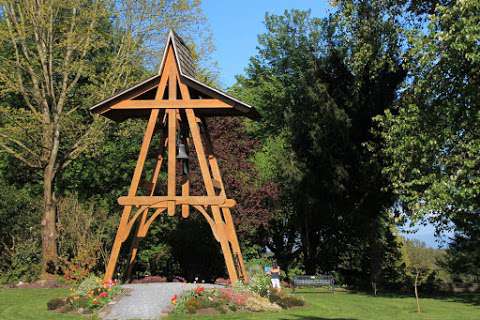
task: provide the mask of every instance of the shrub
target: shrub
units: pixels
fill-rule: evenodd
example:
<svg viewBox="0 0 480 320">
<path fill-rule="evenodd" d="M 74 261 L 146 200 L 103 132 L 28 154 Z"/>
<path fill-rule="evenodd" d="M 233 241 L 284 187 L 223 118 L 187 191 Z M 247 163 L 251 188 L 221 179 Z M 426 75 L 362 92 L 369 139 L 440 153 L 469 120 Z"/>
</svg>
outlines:
<svg viewBox="0 0 480 320">
<path fill-rule="evenodd" d="M 259 295 L 263 297 L 268 297 L 270 293 L 270 289 L 271 283 L 270 277 L 264 274 L 257 274 L 253 276 L 252 276 L 248 285 L 247 286 L 250 291 Z"/>
<path fill-rule="evenodd" d="M 187 312 L 192 314 L 197 312 L 196 311 L 200 308 L 200 302 L 194 297 L 190 297 L 185 303 L 185 308 Z"/>
<path fill-rule="evenodd" d="M 81 296 L 86 295 L 91 291 L 101 286 L 102 284 L 102 279 L 94 275 L 90 275 L 82 281 L 74 293 Z"/>
<path fill-rule="evenodd" d="M 253 296 L 248 298 L 245 305 L 245 309 L 255 312 L 266 311 L 276 311 L 281 309 L 278 305 L 271 303 L 267 298 L 259 296 Z"/>
<path fill-rule="evenodd" d="M 288 270 L 287 276 L 290 282 L 292 281 L 295 276 L 297 276 L 304 275 L 304 271 L 300 268 L 298 267 L 293 267 Z"/>
<path fill-rule="evenodd" d="M 8 252 L 6 257 L 9 261 L 9 265 L 8 269 L 0 278 L 0 282 L 5 283 L 12 283 L 20 281 L 31 282 L 37 279 L 41 271 L 41 265 L 40 246 L 38 242 L 34 240 L 27 240 L 17 244 Z"/>
<path fill-rule="evenodd" d="M 50 310 L 55 310 L 61 307 L 65 306 L 66 302 L 67 303 L 65 299 L 59 298 L 54 298 L 47 302 L 47 309 Z"/>
<path fill-rule="evenodd" d="M 282 291 L 280 292 L 273 292 L 271 293 L 269 298 L 270 302 L 274 303 L 285 309 L 297 306 L 303 306 L 305 303 L 303 299 L 299 297 L 287 294 Z"/>
</svg>

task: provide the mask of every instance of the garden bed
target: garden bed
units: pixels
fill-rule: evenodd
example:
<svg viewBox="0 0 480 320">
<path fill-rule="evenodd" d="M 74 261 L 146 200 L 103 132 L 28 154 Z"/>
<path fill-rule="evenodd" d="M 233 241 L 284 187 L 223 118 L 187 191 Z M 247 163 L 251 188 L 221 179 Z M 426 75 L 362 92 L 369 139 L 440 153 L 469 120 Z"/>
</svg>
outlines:
<svg viewBox="0 0 480 320">
<path fill-rule="evenodd" d="M 290 295 L 284 292 L 274 292 L 268 291 L 266 295 L 262 296 L 246 287 L 234 287 L 206 289 L 200 286 L 195 289 L 188 292 L 179 297 L 175 295 L 171 297 L 171 302 L 174 307 L 171 314 L 191 314 L 208 315 L 223 314 L 239 312 L 247 312 L 278 311 L 289 308 L 304 305 L 304 299 Z"/>
<path fill-rule="evenodd" d="M 51 299 L 51 300 L 47 302 L 47 310 L 63 313 L 88 314 L 96 312 L 110 304 L 119 297 L 123 291 L 117 283 L 113 281 L 104 284 L 101 279 L 93 276 L 91 276 L 84 280 L 76 287 L 70 289 L 70 293 L 67 297 Z"/>
</svg>

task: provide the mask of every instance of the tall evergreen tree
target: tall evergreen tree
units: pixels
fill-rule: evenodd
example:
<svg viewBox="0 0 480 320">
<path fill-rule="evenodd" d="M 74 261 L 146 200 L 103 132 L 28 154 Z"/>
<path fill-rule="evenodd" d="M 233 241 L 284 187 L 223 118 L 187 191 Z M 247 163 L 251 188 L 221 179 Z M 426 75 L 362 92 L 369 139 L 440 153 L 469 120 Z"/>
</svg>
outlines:
<svg viewBox="0 0 480 320">
<path fill-rule="evenodd" d="M 245 77 L 238 78 L 237 92 L 260 108 L 263 120 L 259 125 L 252 125 L 253 129 L 264 141 L 263 149 L 255 156 L 262 179 L 273 179 L 280 184 L 284 200 L 291 209 L 279 215 L 299 238 L 302 258 L 307 274 L 342 269 L 347 273 L 357 269 L 359 275 L 370 274 L 373 282 L 383 267 L 387 233 L 392 222 L 387 213 L 394 199 L 386 187 L 388 183 L 381 173 L 382 160 L 365 146 L 376 142 L 370 131 L 374 126 L 373 117 L 391 107 L 396 98 L 396 92 L 406 75 L 401 62 L 401 26 L 396 18 L 401 12 L 401 7 L 382 2 L 352 1 L 340 1 L 335 14 L 326 19 L 311 18 L 309 12 L 293 10 L 281 16 L 267 15 L 265 21 L 267 32 L 259 37 L 259 53 L 252 58 Z M 274 238 L 271 234 L 273 248 L 282 247 L 273 243 Z M 370 261 L 365 268 L 363 259 Z"/>
</svg>

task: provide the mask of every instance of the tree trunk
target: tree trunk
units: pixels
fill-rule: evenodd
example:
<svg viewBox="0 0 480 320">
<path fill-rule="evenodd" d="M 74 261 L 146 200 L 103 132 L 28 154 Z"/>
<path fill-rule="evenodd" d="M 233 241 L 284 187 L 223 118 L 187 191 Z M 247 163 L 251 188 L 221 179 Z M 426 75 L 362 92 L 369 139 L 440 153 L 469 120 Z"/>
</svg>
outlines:
<svg viewBox="0 0 480 320">
<path fill-rule="evenodd" d="M 419 302 L 418 289 L 418 281 L 419 273 L 417 272 L 415 277 L 414 288 L 416 300 L 417 308 L 417 312 L 420 313 L 421 311 Z"/>
<path fill-rule="evenodd" d="M 57 260 L 56 229 L 56 202 L 54 190 L 54 172 L 48 165 L 44 173 L 44 210 L 42 222 L 42 277 L 44 278 L 49 274 L 54 273 Z"/>
<path fill-rule="evenodd" d="M 44 212 L 42 222 L 42 278 L 47 278 L 56 271 L 57 255 L 57 246 L 56 217 L 57 203 L 55 195 L 55 185 L 57 158 L 60 141 L 60 133 L 58 123 L 58 117 L 56 116 L 53 123 L 44 134 L 47 153 L 46 156 L 48 163 L 44 171 L 44 191 Z"/>
</svg>

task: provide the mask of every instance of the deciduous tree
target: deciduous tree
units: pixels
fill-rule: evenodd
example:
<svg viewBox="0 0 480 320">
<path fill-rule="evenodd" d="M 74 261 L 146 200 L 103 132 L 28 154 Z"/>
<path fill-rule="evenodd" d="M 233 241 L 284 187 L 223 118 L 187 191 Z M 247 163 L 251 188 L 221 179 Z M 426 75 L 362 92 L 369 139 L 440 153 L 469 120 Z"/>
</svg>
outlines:
<svg viewBox="0 0 480 320">
<path fill-rule="evenodd" d="M 96 1 L 85 0 L 63 1 L 2 1 L 0 12 L 0 41 L 2 49 L 0 69 L 0 82 L 2 99 L 0 137 L 0 148 L 21 163 L 18 168 L 25 168 L 33 174 L 32 180 L 40 178 L 43 188 L 42 246 L 44 271 L 52 271 L 57 257 L 56 237 L 57 181 L 69 164 L 88 148 L 100 140 L 105 121 L 90 117 L 87 107 L 133 82 L 145 74 L 144 61 L 152 58 L 152 49 L 158 49 L 158 37 L 164 35 L 167 28 L 172 27 L 182 30 L 197 27 L 203 18 L 198 1 Z"/>
</svg>

